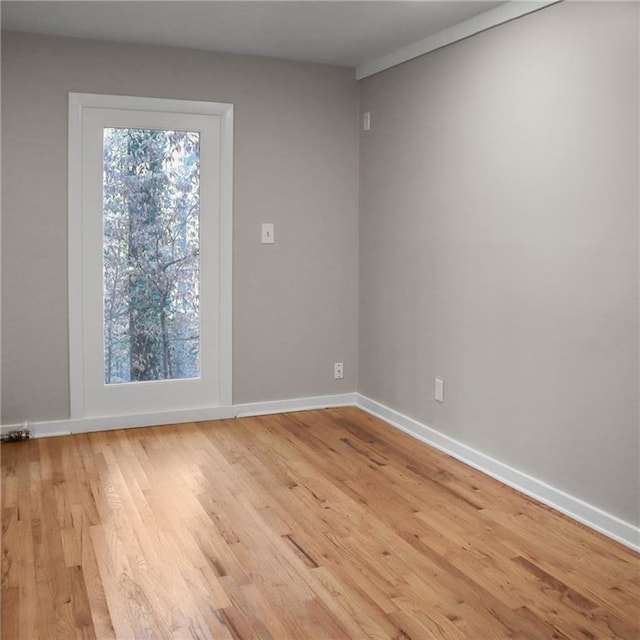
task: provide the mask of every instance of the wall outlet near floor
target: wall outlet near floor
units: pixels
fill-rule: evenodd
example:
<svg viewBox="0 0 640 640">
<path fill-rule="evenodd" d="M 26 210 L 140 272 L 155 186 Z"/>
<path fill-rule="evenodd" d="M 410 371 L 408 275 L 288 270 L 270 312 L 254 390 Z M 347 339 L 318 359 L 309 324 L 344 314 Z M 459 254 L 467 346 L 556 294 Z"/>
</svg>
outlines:
<svg viewBox="0 0 640 640">
<path fill-rule="evenodd" d="M 440 402 L 444 402 L 444 383 L 442 379 L 436 378 L 435 381 L 435 391 L 434 396 L 436 401 Z"/>
<path fill-rule="evenodd" d="M 341 362 L 338 362 L 334 363 L 334 379 L 343 379 L 343 363 Z"/>
</svg>

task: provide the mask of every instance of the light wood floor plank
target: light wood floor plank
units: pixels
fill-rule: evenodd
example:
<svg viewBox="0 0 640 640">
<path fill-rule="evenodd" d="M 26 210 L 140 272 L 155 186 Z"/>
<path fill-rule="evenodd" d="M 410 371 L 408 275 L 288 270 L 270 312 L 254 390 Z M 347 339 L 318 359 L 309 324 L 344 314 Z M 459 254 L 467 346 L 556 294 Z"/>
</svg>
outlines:
<svg viewBox="0 0 640 640">
<path fill-rule="evenodd" d="M 2 638 L 6 640 L 110 639 L 321 640 L 638 640 L 640 636 L 640 556 L 396 430 L 356 408 L 343 408 L 287 414 L 67 436 L 2 446 Z"/>
</svg>

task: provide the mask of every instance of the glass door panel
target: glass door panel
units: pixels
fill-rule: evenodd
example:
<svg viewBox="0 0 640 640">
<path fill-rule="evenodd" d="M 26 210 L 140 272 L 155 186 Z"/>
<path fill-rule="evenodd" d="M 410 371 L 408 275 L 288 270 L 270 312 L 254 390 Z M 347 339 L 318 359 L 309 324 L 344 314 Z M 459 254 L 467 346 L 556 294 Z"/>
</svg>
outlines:
<svg viewBox="0 0 640 640">
<path fill-rule="evenodd" d="M 199 377 L 200 347 L 199 281 L 200 145 L 199 132 L 106 127 L 103 131 L 103 287 L 104 313 L 104 382 L 109 384 Z"/>
</svg>

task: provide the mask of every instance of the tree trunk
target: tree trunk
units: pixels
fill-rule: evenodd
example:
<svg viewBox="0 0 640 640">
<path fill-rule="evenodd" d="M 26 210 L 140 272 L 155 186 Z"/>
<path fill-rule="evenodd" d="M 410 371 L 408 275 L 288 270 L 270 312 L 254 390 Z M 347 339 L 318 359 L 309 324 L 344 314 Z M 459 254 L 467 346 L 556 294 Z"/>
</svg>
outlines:
<svg viewBox="0 0 640 640">
<path fill-rule="evenodd" d="M 151 279 L 148 243 L 157 217 L 157 213 L 153 195 L 153 173 L 158 161 L 139 151 L 143 137 L 154 134 L 137 130 L 129 130 L 128 151 L 130 160 L 129 173 L 131 186 L 128 192 L 129 232 L 129 263 L 132 269 L 129 279 L 129 326 L 130 348 L 130 381 L 156 380 L 161 378 L 160 359 L 162 351 L 160 325 L 160 312 L 158 296 L 154 290 Z M 148 162 L 148 170 L 137 171 L 141 159 Z"/>
</svg>

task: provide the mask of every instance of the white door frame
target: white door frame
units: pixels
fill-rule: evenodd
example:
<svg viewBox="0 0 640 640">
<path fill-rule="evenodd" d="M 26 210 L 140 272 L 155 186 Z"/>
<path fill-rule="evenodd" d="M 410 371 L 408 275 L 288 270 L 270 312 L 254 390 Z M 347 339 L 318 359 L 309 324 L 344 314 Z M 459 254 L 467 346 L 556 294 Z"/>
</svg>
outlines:
<svg viewBox="0 0 640 640">
<path fill-rule="evenodd" d="M 199 401 L 196 406 L 172 406 L 165 411 L 232 405 L 232 200 L 233 178 L 233 104 L 93 94 L 69 93 L 69 100 L 68 251 L 70 417 L 73 419 L 123 414 L 116 408 L 113 412 L 100 410 L 101 415 L 87 415 L 92 411 L 85 404 L 86 391 L 84 357 L 86 345 L 83 317 L 83 267 L 85 263 L 83 240 L 83 132 L 83 117 L 102 109 L 153 112 L 157 114 L 179 114 L 183 116 L 213 116 L 219 124 L 219 157 L 216 164 L 218 168 L 218 208 L 217 271 L 218 307 L 216 320 L 218 325 L 216 388 L 211 390 L 212 402 Z M 172 381 L 159 381 L 158 384 L 170 385 Z M 132 383 L 136 385 L 157 383 Z M 146 407 L 145 412 L 155 411 Z M 159 406 L 156 411 L 163 412 Z"/>
</svg>

